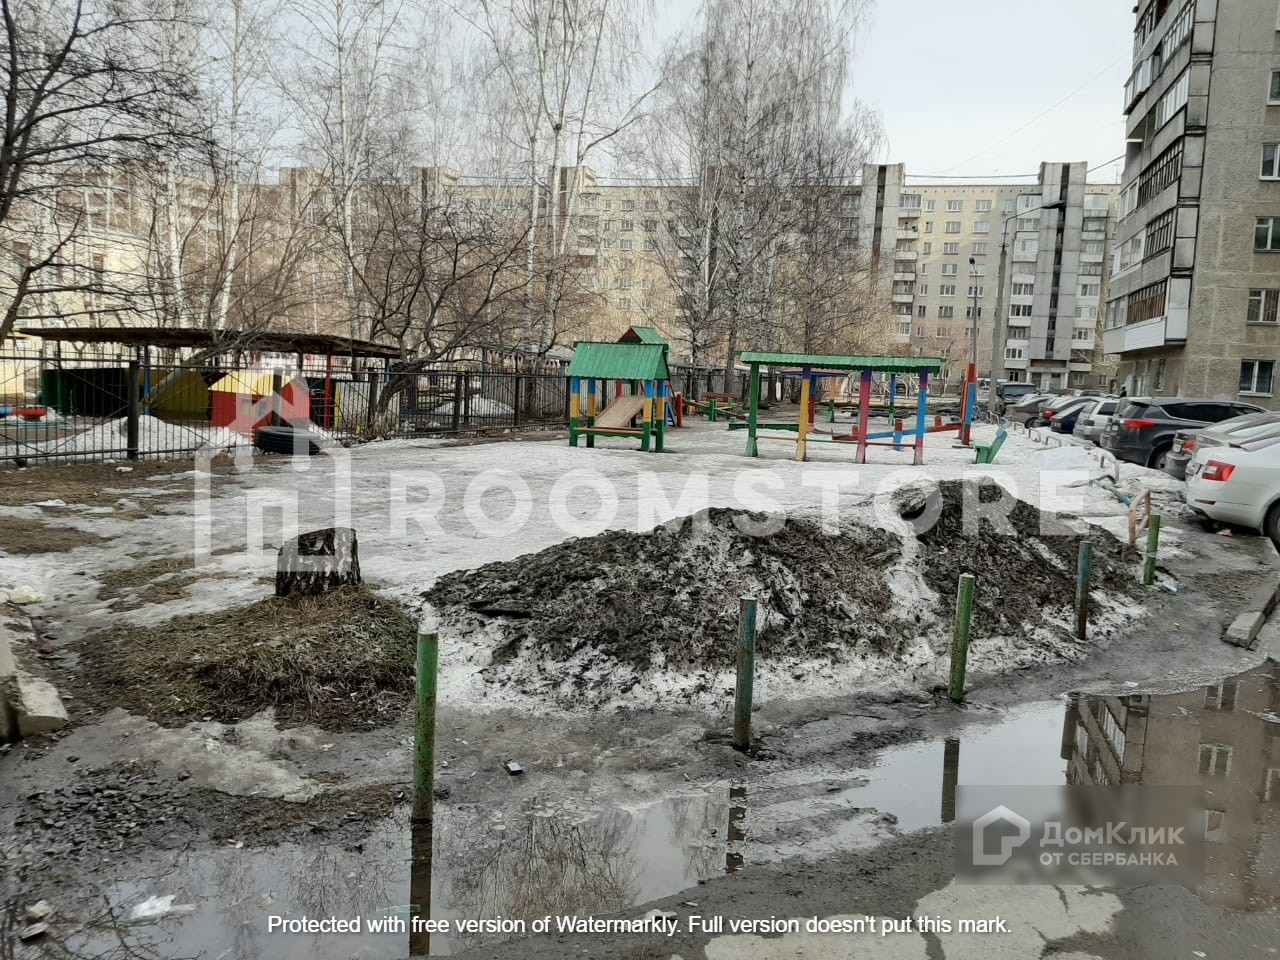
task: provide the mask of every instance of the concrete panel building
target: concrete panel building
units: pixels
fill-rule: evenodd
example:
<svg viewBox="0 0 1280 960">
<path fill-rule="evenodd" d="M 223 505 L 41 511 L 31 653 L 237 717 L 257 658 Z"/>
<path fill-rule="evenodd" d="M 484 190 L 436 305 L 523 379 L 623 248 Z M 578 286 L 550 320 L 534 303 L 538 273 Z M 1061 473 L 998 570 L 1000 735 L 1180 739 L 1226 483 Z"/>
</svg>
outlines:
<svg viewBox="0 0 1280 960">
<path fill-rule="evenodd" d="M 1274 381 L 1280 354 L 1280 48 L 1280 24 L 1275 0 L 1143 0 L 1136 9 L 1133 70 L 1124 92 L 1128 139 L 1103 346 L 1118 360 L 1118 376 L 1131 395 L 1188 396 L 1246 400 L 1275 408 Z"/>
<path fill-rule="evenodd" d="M 901 335 L 909 337 L 912 353 L 950 358 L 943 375 L 954 382 L 976 354 L 978 377 L 992 375 L 994 318 L 998 298 L 1000 250 L 1006 244 L 1004 315 L 1001 330 L 1003 369 L 995 372 L 1006 379 L 1032 382 L 1045 389 L 1107 387 L 1113 372 L 1101 355 L 1098 333 L 1118 185 L 1088 184 L 1086 163 L 1042 163 L 1037 184 L 919 184 L 902 188 L 893 293 Z"/>
</svg>

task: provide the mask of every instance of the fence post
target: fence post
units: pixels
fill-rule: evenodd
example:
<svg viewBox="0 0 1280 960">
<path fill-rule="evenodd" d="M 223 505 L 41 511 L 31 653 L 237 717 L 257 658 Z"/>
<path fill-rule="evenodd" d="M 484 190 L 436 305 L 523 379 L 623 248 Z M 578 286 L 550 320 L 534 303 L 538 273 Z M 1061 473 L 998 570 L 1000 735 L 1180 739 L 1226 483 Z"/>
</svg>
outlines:
<svg viewBox="0 0 1280 960">
<path fill-rule="evenodd" d="M 754 648 L 757 606 L 757 598 L 744 596 L 740 598 L 734 725 L 734 748 L 745 751 L 749 748 L 753 691 L 754 657 Z"/>
<path fill-rule="evenodd" d="M 953 643 L 951 651 L 951 666 L 949 692 L 950 699 L 957 703 L 963 701 L 974 592 L 976 577 L 968 572 L 960 575 L 958 585 Z"/>
<path fill-rule="evenodd" d="M 1089 585 L 1092 557 L 1092 547 L 1090 541 L 1082 540 L 1079 545 L 1075 602 L 1075 629 L 1076 637 L 1080 640 L 1085 640 L 1087 635 L 1089 596 Z"/>
<path fill-rule="evenodd" d="M 519 427 L 522 421 L 522 376 L 516 373 L 513 385 L 514 426 Z"/>
<path fill-rule="evenodd" d="M 461 373 L 455 371 L 454 376 L 454 392 L 451 430 L 455 433 L 459 432 L 462 414 L 463 392 L 463 382 Z"/>
<path fill-rule="evenodd" d="M 135 359 L 128 362 L 127 375 L 127 421 L 126 456 L 128 460 L 135 461 L 139 459 L 141 402 L 140 363 Z"/>
<path fill-rule="evenodd" d="M 1142 582 L 1146 585 L 1152 585 L 1154 580 L 1161 522 L 1161 514 L 1152 514 L 1149 520 L 1148 532 Z"/>
</svg>

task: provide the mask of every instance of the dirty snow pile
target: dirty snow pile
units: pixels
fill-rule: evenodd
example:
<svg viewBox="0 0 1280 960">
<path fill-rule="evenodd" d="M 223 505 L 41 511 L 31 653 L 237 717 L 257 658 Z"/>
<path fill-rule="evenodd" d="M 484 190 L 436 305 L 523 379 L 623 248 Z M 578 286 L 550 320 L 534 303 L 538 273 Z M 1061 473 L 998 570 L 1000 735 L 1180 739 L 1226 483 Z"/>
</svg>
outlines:
<svg viewBox="0 0 1280 960">
<path fill-rule="evenodd" d="M 226 428 L 206 425 L 191 425 L 169 422 L 153 416 L 144 415 L 139 418 L 138 445 L 141 453 L 178 452 L 204 446 L 214 451 L 226 451 L 249 443 L 249 439 Z M 128 428 L 127 418 L 119 418 L 101 423 L 89 429 L 67 437 L 29 445 L 34 449 L 70 459 L 97 459 L 86 455 L 106 451 L 114 451 L 123 454 L 127 446 Z"/>
<path fill-rule="evenodd" d="M 565 542 L 532 555 L 446 575 L 424 594 L 450 643 L 472 650 L 473 679 L 486 696 L 512 704 L 531 699 L 570 708 L 650 704 L 655 697 L 697 702 L 721 699 L 734 667 L 740 596 L 758 597 L 757 663 L 772 697 L 820 694 L 825 680 L 833 693 L 862 676 L 880 685 L 933 682 L 945 665 L 957 576 L 970 571 L 980 576 L 973 631 L 975 669 L 999 669 L 1080 658 L 1086 648 L 1070 635 L 1075 559 L 1082 534 L 1094 542 L 1094 603 L 1111 616 L 1091 637 L 1101 639 L 1136 608 L 1125 600 L 1134 591 L 1132 569 L 1121 562 L 1121 543 L 1098 528 L 1042 525 L 1040 510 L 1019 500 L 1001 513 L 1000 526 L 987 522 L 966 530 L 961 503 L 999 501 L 1008 496 L 996 486 L 950 480 L 933 489 L 900 495 L 893 530 L 875 523 L 868 512 L 842 520 L 837 531 L 826 532 L 816 516 L 771 517 L 716 508 L 645 533 L 615 531 Z"/>
<path fill-rule="evenodd" d="M 495 400 L 481 397 L 473 397 L 469 403 L 463 402 L 463 414 L 469 412 L 471 416 L 488 417 L 513 417 L 514 409 L 506 404 Z M 431 411 L 435 414 L 452 417 L 455 405 L 452 400 L 438 406 Z"/>
</svg>

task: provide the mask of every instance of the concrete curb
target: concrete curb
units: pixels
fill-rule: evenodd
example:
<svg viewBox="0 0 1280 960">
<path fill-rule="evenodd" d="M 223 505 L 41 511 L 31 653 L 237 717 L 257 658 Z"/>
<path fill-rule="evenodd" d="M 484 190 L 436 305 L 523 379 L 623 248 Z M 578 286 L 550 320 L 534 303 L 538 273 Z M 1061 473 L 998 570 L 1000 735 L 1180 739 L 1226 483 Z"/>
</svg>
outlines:
<svg viewBox="0 0 1280 960">
<path fill-rule="evenodd" d="M 9 628 L 0 619 L 0 743 L 9 743 L 18 739 L 18 731 L 15 713 L 9 702 L 11 688 L 16 681 L 16 662 L 12 653 Z"/>
<path fill-rule="evenodd" d="M 1274 582 L 1259 589 L 1245 606 L 1244 611 L 1239 614 L 1226 626 L 1223 636 L 1223 641 L 1252 651 L 1258 647 L 1258 635 L 1268 618 L 1280 603 L 1280 553 L 1268 539 L 1267 543 L 1272 561 Z"/>
</svg>

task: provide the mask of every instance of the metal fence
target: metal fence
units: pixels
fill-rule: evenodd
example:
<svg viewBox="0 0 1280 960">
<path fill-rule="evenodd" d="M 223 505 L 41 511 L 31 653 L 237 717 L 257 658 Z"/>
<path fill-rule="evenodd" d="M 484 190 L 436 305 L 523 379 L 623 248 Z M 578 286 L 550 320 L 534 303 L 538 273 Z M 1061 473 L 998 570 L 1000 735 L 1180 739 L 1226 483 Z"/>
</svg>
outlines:
<svg viewBox="0 0 1280 960">
<path fill-rule="evenodd" d="M 460 436 L 567 425 L 568 381 L 555 374 L 521 374 L 443 366 L 409 374 L 329 361 L 244 365 L 213 361 L 142 362 L 104 354 L 45 356 L 13 352 L 0 354 L 0 465 L 189 457 L 203 450 L 230 450 L 252 444 L 257 429 L 275 423 L 309 421 L 312 429 L 336 440 L 383 437 Z"/>
</svg>

